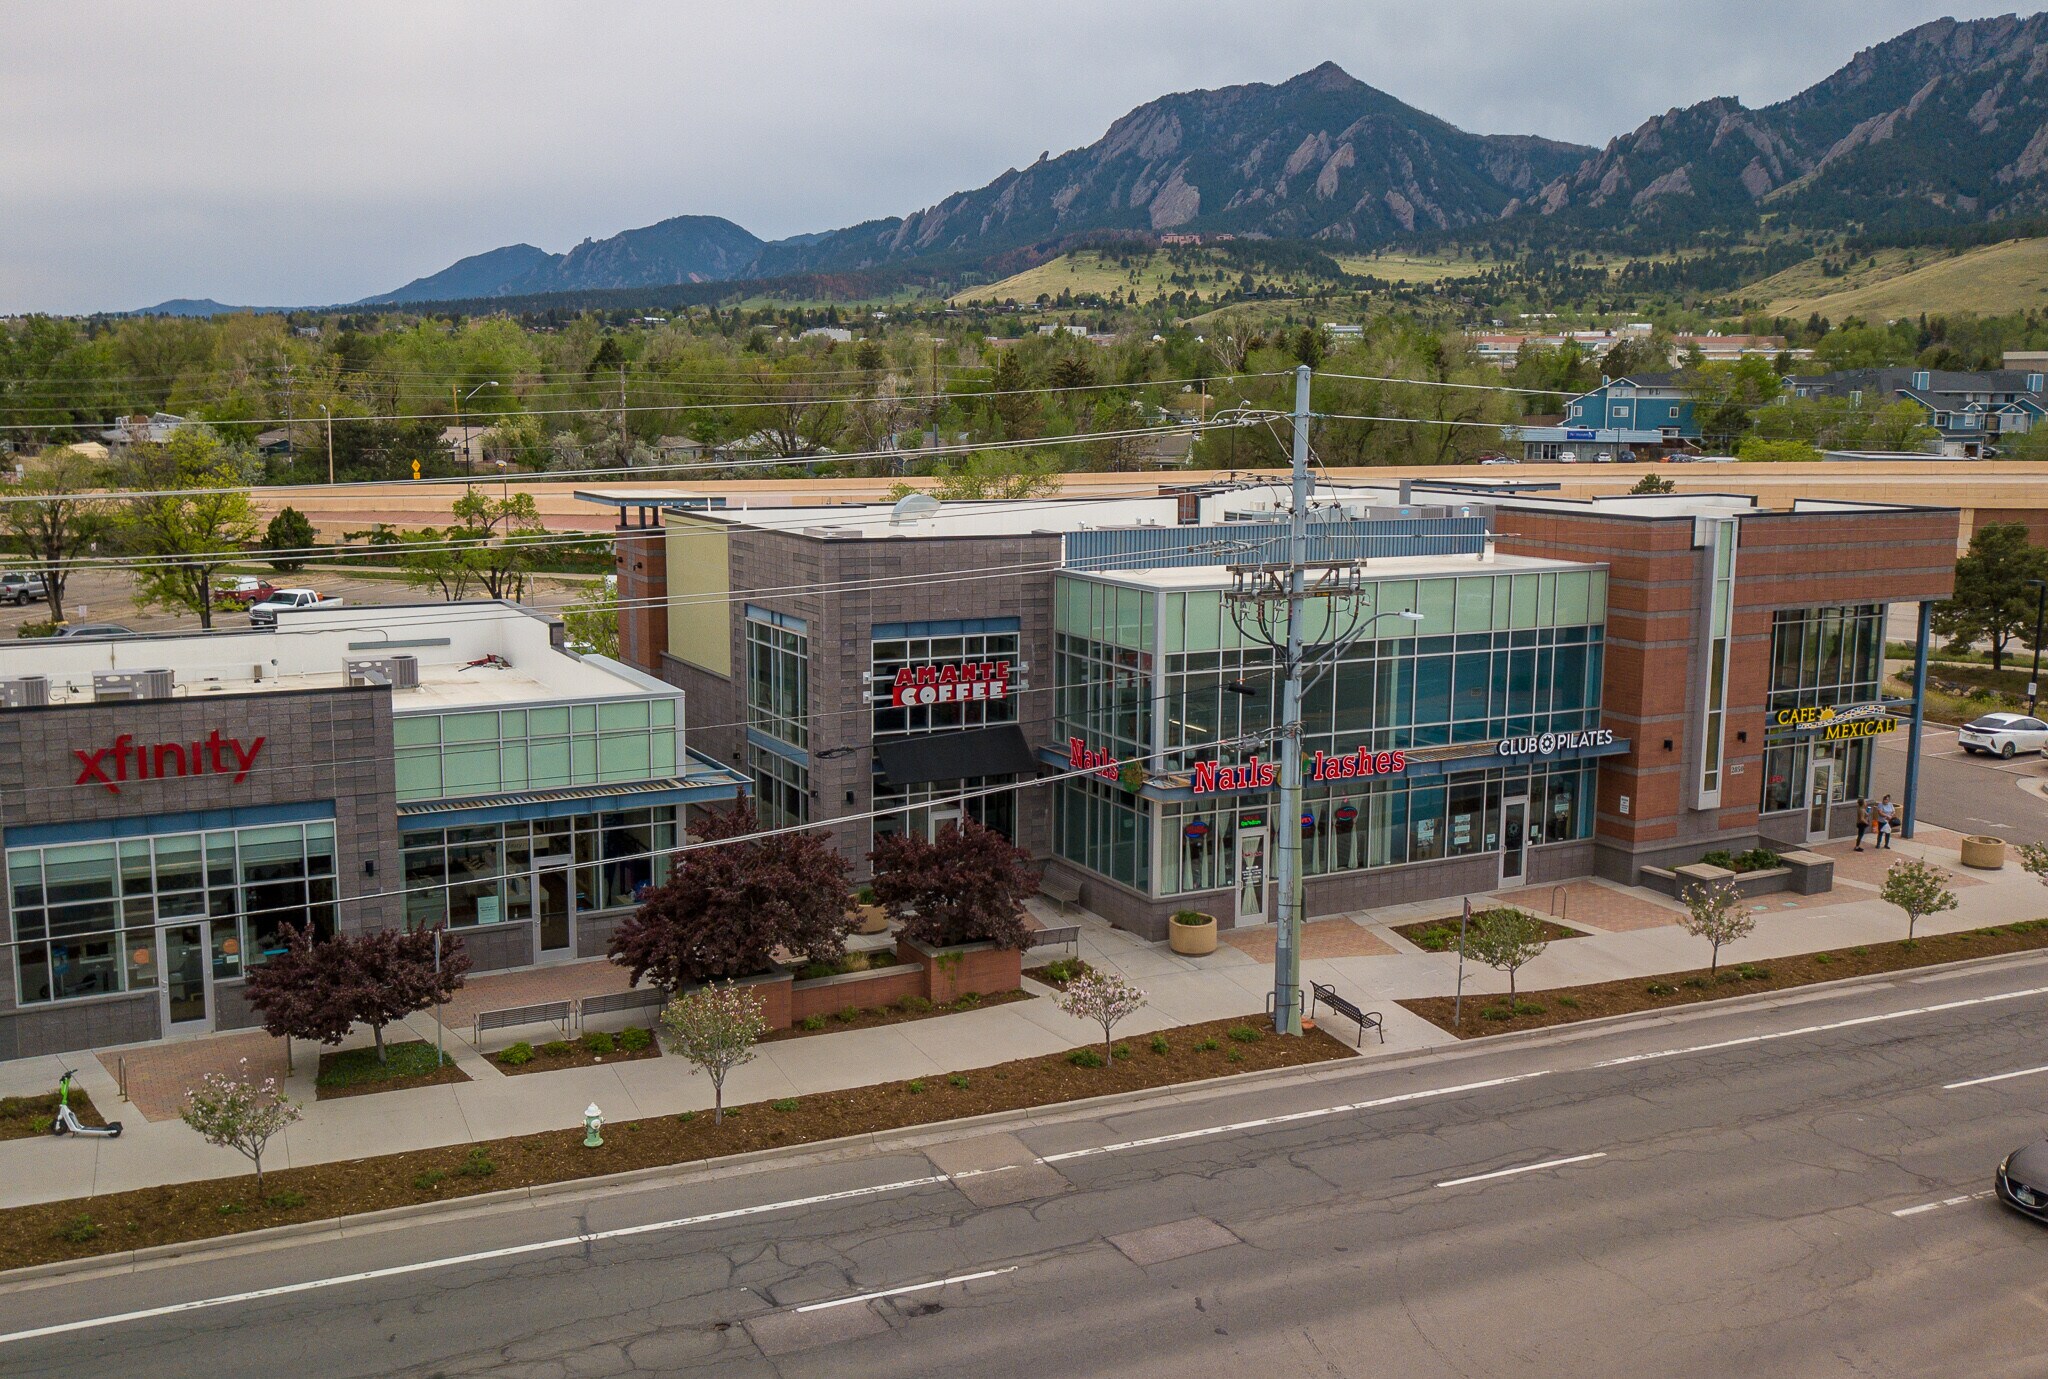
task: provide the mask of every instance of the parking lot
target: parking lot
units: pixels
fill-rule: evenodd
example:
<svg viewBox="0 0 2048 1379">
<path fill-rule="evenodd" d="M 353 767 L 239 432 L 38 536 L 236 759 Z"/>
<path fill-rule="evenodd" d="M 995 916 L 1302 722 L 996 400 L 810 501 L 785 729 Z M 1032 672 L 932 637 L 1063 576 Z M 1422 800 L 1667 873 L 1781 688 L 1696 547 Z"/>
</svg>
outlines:
<svg viewBox="0 0 2048 1379">
<path fill-rule="evenodd" d="M 1920 820 L 1966 833 L 1995 835 L 2013 842 L 2048 842 L 2048 800 L 2028 787 L 2030 783 L 2048 783 L 2048 760 L 2035 753 L 2007 759 L 1965 754 L 1957 745 L 1954 727 L 1928 724 L 1923 745 L 1919 809 Z M 1873 789 L 1880 797 L 1886 793 L 1903 802 L 1907 739 L 1903 731 L 1879 739 Z"/>
</svg>

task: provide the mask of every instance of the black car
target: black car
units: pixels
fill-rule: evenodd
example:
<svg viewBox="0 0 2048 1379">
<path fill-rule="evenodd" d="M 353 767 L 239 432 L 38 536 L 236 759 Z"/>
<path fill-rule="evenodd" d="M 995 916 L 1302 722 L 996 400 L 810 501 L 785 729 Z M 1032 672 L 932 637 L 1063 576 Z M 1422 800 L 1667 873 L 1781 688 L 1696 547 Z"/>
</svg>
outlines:
<svg viewBox="0 0 2048 1379">
<path fill-rule="evenodd" d="M 1995 1178 L 1996 1195 L 2002 1203 L 2037 1220 L 2048 1222 L 2048 1140 L 2014 1151 L 2000 1165 Z"/>
</svg>

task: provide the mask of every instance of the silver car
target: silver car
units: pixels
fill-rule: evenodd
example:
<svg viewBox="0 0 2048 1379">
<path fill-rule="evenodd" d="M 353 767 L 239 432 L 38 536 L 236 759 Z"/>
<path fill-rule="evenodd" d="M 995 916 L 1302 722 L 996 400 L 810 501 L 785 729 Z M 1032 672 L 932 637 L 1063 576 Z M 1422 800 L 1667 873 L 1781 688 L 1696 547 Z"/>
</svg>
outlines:
<svg viewBox="0 0 2048 1379">
<path fill-rule="evenodd" d="M 2048 745 L 2048 722 L 2027 715 L 2010 712 L 1994 712 L 1982 716 L 1958 730 L 1958 744 L 1966 754 L 1989 753 L 2008 759 L 2022 752 L 2038 752 Z"/>
</svg>

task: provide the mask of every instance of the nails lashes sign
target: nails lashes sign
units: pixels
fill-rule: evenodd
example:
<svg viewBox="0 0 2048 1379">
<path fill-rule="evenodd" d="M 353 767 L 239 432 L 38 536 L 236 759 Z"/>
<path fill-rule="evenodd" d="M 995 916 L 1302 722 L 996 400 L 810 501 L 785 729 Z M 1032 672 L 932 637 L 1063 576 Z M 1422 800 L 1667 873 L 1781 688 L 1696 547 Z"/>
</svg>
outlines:
<svg viewBox="0 0 2048 1379">
<path fill-rule="evenodd" d="M 110 746 L 91 750 L 73 749 L 73 755 L 82 766 L 74 785 L 98 785 L 117 795 L 124 782 L 202 775 L 231 775 L 233 784 L 244 782 L 268 739 L 260 735 L 247 745 L 238 737 L 223 737 L 217 728 L 205 738 L 184 742 L 136 743 L 129 734 L 120 734 Z"/>
</svg>

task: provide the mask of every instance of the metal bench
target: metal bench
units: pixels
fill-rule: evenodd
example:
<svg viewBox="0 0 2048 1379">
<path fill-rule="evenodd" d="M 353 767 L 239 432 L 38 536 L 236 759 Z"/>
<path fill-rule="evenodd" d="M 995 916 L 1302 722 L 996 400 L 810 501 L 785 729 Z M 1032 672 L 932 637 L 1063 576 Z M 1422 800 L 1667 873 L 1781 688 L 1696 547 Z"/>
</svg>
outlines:
<svg viewBox="0 0 2048 1379">
<path fill-rule="evenodd" d="M 580 1030 L 588 1018 L 593 1015 L 665 1006 L 671 998 L 667 992 L 659 988 L 649 987 L 585 997 L 577 1002 L 577 1025 Z"/>
<path fill-rule="evenodd" d="M 572 1001 L 562 1000 L 479 1012 L 473 1016 L 473 1043 L 480 1049 L 485 1031 L 530 1024 L 551 1023 L 558 1025 L 566 1038 L 574 1015 Z"/>
<path fill-rule="evenodd" d="M 1385 1039 L 1382 1013 L 1375 1011 L 1364 1011 L 1352 1002 L 1338 994 L 1332 985 L 1311 982 L 1312 997 L 1311 1014 L 1313 1018 L 1317 1004 L 1327 1004 L 1341 1015 L 1352 1020 L 1358 1028 L 1356 1046 L 1362 1046 L 1363 1034 L 1368 1028 L 1378 1030 L 1380 1042 L 1384 1045 Z"/>
<path fill-rule="evenodd" d="M 1031 932 L 1026 941 L 1025 949 L 1055 946 L 1078 945 L 1081 925 L 1071 925 L 1046 927 Z"/>
<path fill-rule="evenodd" d="M 1063 912 L 1079 904 L 1080 898 L 1080 882 L 1069 878 L 1044 877 L 1039 880 L 1039 893 L 1059 903 Z"/>
</svg>

